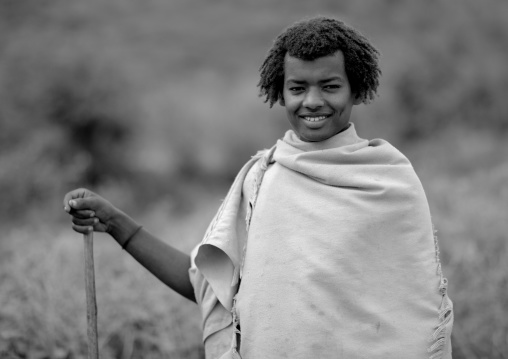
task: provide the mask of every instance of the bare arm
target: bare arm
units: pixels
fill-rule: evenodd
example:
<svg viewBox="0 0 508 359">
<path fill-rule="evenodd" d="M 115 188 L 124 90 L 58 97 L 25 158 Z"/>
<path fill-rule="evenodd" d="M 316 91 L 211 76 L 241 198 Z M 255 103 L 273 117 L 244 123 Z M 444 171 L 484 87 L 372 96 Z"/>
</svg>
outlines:
<svg viewBox="0 0 508 359">
<path fill-rule="evenodd" d="M 72 217 L 73 229 L 80 233 L 86 233 L 92 230 L 109 233 L 117 242 L 141 264 L 165 284 L 189 300 L 195 301 L 193 288 L 189 278 L 190 256 L 178 250 L 152 235 L 144 229 L 138 230 L 140 226 L 132 218 L 112 205 L 108 201 L 92 192 L 85 189 L 78 189 L 67 194 L 64 199 L 64 208 Z"/>
</svg>

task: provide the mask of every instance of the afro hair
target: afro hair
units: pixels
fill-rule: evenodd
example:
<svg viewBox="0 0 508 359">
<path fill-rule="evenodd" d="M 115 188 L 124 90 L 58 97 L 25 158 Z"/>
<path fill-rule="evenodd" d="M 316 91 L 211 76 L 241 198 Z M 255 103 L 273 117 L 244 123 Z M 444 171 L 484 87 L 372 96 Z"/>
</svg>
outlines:
<svg viewBox="0 0 508 359">
<path fill-rule="evenodd" d="M 311 61 L 318 58 L 331 55 L 340 50 L 344 54 L 345 64 L 345 70 L 353 92 L 363 103 L 367 103 L 374 98 L 379 84 L 379 77 L 381 73 L 378 64 L 379 53 L 364 36 L 357 31 L 338 20 L 325 17 L 317 17 L 297 22 L 286 29 L 276 38 L 272 47 L 269 51 L 260 69 L 260 80 L 258 84 L 261 97 L 266 96 L 265 102 L 269 102 L 271 108 L 278 101 L 283 105 L 284 61 L 287 53 L 291 56 L 306 61 Z"/>
</svg>

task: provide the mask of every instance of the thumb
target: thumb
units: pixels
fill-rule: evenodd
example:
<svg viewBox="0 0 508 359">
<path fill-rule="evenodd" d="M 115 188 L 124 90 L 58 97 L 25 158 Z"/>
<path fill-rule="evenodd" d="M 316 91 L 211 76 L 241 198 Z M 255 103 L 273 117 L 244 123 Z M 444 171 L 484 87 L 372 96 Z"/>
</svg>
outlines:
<svg viewBox="0 0 508 359">
<path fill-rule="evenodd" d="M 81 188 L 74 190 L 67 193 L 64 197 L 63 203 L 64 209 L 66 212 L 70 212 L 71 209 L 74 208 L 70 203 L 71 200 L 80 199 L 91 197 L 95 196 L 96 195 L 92 192 L 84 188 Z M 72 203 L 76 206 L 77 205 L 77 201 Z"/>
<path fill-rule="evenodd" d="M 89 197 L 85 198 L 75 198 L 68 201 L 68 205 L 69 205 L 71 210 L 95 210 L 97 206 L 98 208 L 97 198 L 92 197 Z"/>
</svg>

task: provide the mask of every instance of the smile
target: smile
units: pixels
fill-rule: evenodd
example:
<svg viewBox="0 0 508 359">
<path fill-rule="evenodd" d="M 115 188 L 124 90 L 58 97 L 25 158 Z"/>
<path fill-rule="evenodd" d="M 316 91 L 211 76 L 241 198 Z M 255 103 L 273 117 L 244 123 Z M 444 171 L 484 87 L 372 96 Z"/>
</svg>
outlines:
<svg viewBox="0 0 508 359">
<path fill-rule="evenodd" d="M 302 116 L 303 119 L 310 122 L 318 122 L 323 120 L 327 118 L 329 116 Z"/>
</svg>

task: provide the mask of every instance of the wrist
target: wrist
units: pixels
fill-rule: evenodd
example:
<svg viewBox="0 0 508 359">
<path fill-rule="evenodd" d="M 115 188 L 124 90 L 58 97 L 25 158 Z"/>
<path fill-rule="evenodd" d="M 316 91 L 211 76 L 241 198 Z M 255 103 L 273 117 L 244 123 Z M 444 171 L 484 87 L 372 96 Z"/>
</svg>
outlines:
<svg viewBox="0 0 508 359">
<path fill-rule="evenodd" d="M 140 225 L 130 217 L 126 214 L 120 210 L 116 210 L 113 216 L 111 217 L 107 231 L 123 248 L 125 242 L 132 237 L 133 233 L 134 233 L 139 229 Z"/>
</svg>

